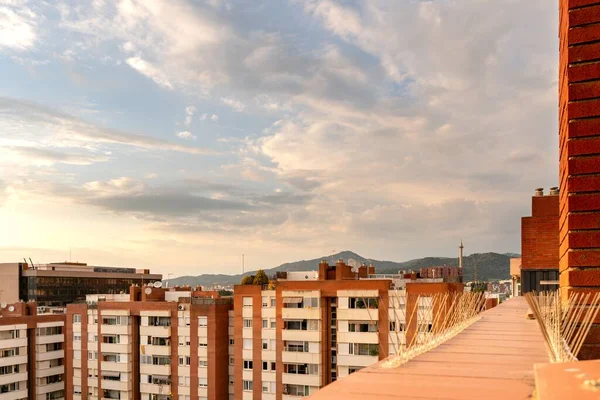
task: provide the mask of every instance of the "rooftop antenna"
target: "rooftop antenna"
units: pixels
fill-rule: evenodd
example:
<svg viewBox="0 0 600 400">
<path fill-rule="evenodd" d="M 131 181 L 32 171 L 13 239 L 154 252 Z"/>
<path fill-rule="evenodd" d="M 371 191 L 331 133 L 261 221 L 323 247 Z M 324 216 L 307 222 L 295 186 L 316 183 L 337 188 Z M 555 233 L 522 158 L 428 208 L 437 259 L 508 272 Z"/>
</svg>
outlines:
<svg viewBox="0 0 600 400">
<path fill-rule="evenodd" d="M 33 268 L 35 268 L 35 266 L 30 257 L 29 259 Z"/>
</svg>

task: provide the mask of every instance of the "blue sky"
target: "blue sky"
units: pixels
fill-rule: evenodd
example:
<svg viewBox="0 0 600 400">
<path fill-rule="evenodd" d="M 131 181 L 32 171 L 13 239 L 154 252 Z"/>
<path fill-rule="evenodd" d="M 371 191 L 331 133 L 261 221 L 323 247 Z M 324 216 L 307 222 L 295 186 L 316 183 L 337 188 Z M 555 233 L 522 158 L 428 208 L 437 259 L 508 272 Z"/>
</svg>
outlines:
<svg viewBox="0 0 600 400">
<path fill-rule="evenodd" d="M 43 263 L 72 257 L 89 263 L 147 267 L 173 275 L 238 271 L 242 252 L 249 268 L 265 268 L 301 258 L 313 258 L 348 248 L 370 258 L 400 260 L 435 255 L 453 255 L 462 237 L 468 252 L 520 252 L 520 217 L 528 214 L 533 188 L 557 185 L 557 10 L 542 0 L 366 1 L 95 0 L 91 2 L 0 0 L 0 219 L 10 228 L 0 233 L 0 259 L 7 261 L 29 257 Z"/>
</svg>

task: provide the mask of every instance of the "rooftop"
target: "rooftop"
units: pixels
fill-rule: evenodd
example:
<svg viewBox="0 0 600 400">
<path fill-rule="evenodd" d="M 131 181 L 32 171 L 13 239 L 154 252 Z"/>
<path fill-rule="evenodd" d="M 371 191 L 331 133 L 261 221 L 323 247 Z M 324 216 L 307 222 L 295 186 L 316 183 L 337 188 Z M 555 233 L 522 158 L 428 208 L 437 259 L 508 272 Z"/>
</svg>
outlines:
<svg viewBox="0 0 600 400">
<path fill-rule="evenodd" d="M 341 399 L 347 400 L 392 399 L 507 399 L 530 399 L 534 389 L 534 363 L 548 363 L 549 359 L 544 340 L 536 321 L 526 319 L 528 306 L 524 297 L 514 297 L 481 314 L 481 318 L 452 339 L 397 368 L 384 368 L 381 363 L 364 369 L 323 388 L 310 398 L 316 400 Z"/>
</svg>

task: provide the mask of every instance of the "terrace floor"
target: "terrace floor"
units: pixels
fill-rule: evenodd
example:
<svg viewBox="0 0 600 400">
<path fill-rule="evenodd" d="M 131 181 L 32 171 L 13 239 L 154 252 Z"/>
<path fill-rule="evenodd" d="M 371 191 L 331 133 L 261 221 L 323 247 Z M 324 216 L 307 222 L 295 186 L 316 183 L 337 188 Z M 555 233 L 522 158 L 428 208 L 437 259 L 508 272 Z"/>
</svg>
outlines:
<svg viewBox="0 0 600 400">
<path fill-rule="evenodd" d="M 332 383 L 311 396 L 310 400 L 429 399 L 530 399 L 534 390 L 534 364 L 550 362 L 542 335 L 535 320 L 527 320 L 526 315 L 528 307 L 525 297 L 517 297 L 508 300 L 496 307 L 481 313 L 482 318 L 453 338 L 443 344 L 397 368 L 391 369 L 382 368 L 380 363 Z"/>
</svg>

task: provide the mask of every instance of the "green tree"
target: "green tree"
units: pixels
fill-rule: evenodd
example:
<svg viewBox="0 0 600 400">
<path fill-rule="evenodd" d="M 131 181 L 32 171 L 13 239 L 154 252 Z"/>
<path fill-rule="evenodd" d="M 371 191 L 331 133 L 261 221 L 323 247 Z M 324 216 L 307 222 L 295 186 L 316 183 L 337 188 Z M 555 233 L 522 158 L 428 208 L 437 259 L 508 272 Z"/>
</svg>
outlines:
<svg viewBox="0 0 600 400">
<path fill-rule="evenodd" d="M 228 297 L 233 295 L 233 291 L 228 290 L 224 289 L 222 289 L 218 291 L 218 292 L 221 297 Z"/>
<path fill-rule="evenodd" d="M 241 283 L 243 285 L 252 285 L 254 280 L 254 276 L 250 276 L 250 275 L 242 278 Z"/>
<path fill-rule="evenodd" d="M 267 285 L 269 284 L 269 280 L 265 272 L 261 269 L 262 270 L 258 270 L 254 278 L 253 283 L 255 285 Z"/>
</svg>

